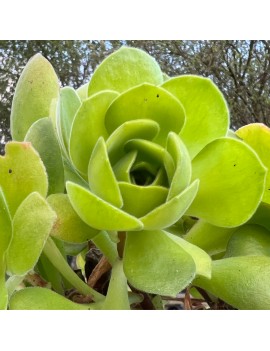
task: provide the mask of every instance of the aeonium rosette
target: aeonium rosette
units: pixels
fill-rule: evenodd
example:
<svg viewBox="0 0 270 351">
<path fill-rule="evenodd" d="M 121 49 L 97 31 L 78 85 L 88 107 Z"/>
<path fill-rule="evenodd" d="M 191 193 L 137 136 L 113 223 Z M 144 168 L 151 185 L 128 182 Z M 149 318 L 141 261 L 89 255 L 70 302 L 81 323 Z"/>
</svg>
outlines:
<svg viewBox="0 0 270 351">
<path fill-rule="evenodd" d="M 123 252 L 117 251 L 121 258 L 123 253 L 124 277 L 138 289 L 157 294 L 175 294 L 190 283 L 197 274 L 209 278 L 211 274 L 211 259 L 204 251 L 180 237 L 170 233 L 170 227 L 179 221 L 183 215 L 193 216 L 214 226 L 233 227 L 241 225 L 251 218 L 262 198 L 265 186 L 266 169 L 255 152 L 245 143 L 229 136 L 229 114 L 227 105 L 222 94 L 210 79 L 191 75 L 169 78 L 164 75 L 156 61 L 142 50 L 124 47 L 106 58 L 96 70 L 89 83 L 76 90 L 67 86 L 61 89 L 56 111 L 51 105 L 52 113 L 41 116 L 33 113 L 31 118 L 25 114 L 22 118 L 26 120 L 25 135 L 19 137 L 35 141 L 34 146 L 38 149 L 47 169 L 49 181 L 57 183 L 57 171 L 62 178 L 63 166 L 58 158 L 52 168 L 51 156 L 47 158 L 47 147 L 51 140 L 42 143 L 54 126 L 64 161 L 66 194 L 57 194 L 53 189 L 48 201 L 59 217 L 51 234 L 66 239 L 71 232 L 72 242 L 80 242 L 97 237 L 101 231 L 114 232 L 122 244 Z M 13 135 L 20 130 L 19 124 L 13 123 Z"/>
</svg>

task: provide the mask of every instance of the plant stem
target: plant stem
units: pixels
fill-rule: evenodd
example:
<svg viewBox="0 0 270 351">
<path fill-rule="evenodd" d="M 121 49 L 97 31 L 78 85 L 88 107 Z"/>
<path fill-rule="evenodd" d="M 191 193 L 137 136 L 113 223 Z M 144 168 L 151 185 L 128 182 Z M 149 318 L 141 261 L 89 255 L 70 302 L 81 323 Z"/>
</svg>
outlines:
<svg viewBox="0 0 270 351">
<path fill-rule="evenodd" d="M 90 295 L 96 303 L 98 301 L 102 301 L 106 298 L 104 296 L 93 289 L 81 280 L 68 264 L 62 255 L 54 242 L 51 237 L 49 237 L 44 247 L 43 251 L 46 256 L 59 272 L 81 293 L 85 295 Z"/>
<path fill-rule="evenodd" d="M 103 254 L 107 259 L 110 264 L 113 265 L 118 256 L 116 248 L 116 244 L 111 241 L 107 232 L 103 231 L 101 231 L 98 235 L 93 238 L 92 241 L 96 246 Z"/>
</svg>

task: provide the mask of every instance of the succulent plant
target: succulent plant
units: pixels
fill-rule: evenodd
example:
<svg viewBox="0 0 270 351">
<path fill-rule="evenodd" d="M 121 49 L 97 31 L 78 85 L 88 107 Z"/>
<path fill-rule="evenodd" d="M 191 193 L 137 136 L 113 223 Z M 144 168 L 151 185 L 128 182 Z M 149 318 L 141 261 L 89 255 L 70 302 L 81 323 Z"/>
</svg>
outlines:
<svg viewBox="0 0 270 351">
<path fill-rule="evenodd" d="M 269 268 L 269 176 L 268 172 L 269 130 L 265 125 L 254 124 L 243 127 L 234 133 L 229 128 L 229 110 L 223 95 L 210 79 L 193 75 L 187 75 L 170 78 L 164 75 L 156 61 L 142 50 L 123 47 L 105 59 L 95 71 L 90 81 L 76 91 L 70 87 L 59 88 L 57 77 L 50 63 L 39 54 L 34 56 L 24 69 L 15 92 L 11 116 L 11 132 L 14 141 L 7 144 L 5 157 L 0 159 L 1 212 L 0 253 L 4 268 L 0 273 L 0 287 L 5 293 L 1 299 L 1 308 L 31 309 L 31 300 L 34 299 L 34 308 L 63 309 L 83 308 L 96 309 L 129 309 L 134 301 L 140 301 L 142 292 L 149 297 L 175 296 L 185 288 L 192 286 L 205 290 L 237 308 L 269 308 L 270 300 L 267 276 Z M 89 241 L 95 244 L 112 266 L 111 276 L 106 296 L 94 290 L 77 277 L 65 260 L 68 251 L 81 258 Z M 20 283 L 31 270 L 37 271 L 52 284 L 54 292 L 36 287 L 28 288 L 18 291 L 15 282 Z M 63 283 L 61 275 L 82 294 L 91 295 L 94 302 L 81 307 L 63 297 Z M 265 295 L 258 303 L 256 293 Z M 5 282 L 6 271 L 11 277 Z"/>
</svg>

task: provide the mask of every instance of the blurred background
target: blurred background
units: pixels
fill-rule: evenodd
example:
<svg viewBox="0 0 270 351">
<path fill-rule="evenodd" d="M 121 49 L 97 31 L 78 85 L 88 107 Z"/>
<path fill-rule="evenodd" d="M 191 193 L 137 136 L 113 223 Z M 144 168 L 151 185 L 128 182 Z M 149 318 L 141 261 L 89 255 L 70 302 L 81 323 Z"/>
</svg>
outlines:
<svg viewBox="0 0 270 351">
<path fill-rule="evenodd" d="M 0 153 L 3 154 L 5 143 L 10 140 L 9 121 L 12 99 L 18 78 L 27 62 L 33 55 L 39 52 L 51 62 L 59 78 L 61 86 L 71 86 L 77 88 L 88 81 L 98 64 L 111 53 L 123 45 L 126 45 L 143 49 L 156 59 L 164 73 L 172 77 L 183 74 L 195 74 L 211 78 L 223 93 L 227 101 L 231 116 L 231 128 L 236 129 L 246 124 L 257 122 L 270 126 L 270 41 L 266 40 L 136 40 L 54 40 L 47 41 L 41 40 L 0 40 Z"/>
</svg>

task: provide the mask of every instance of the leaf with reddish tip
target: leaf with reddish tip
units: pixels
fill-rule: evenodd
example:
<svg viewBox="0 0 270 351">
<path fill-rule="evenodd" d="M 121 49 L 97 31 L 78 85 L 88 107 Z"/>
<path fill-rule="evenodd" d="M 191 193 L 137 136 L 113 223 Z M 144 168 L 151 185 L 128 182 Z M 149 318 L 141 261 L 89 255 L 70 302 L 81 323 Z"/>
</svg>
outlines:
<svg viewBox="0 0 270 351">
<path fill-rule="evenodd" d="M 41 160 L 39 155 L 29 142 L 10 142 L 6 144 L 6 152 L 5 156 L 0 156 L 0 186 L 1 186 L 7 202 L 11 216 L 13 216 L 21 202 L 31 193 L 35 191 L 39 192 L 44 198 L 47 194 L 48 186 L 48 181 L 46 171 L 43 163 Z"/>
<path fill-rule="evenodd" d="M 78 215 L 74 210 L 68 198 L 67 194 L 51 194 L 47 199 L 48 202 L 57 215 L 57 219 L 51 231 L 50 235 L 54 236 L 58 238 L 67 242 L 76 243 L 80 243 L 85 242 L 91 239 L 99 233 L 99 231 L 90 227 L 84 222 L 81 219 Z"/>
</svg>

